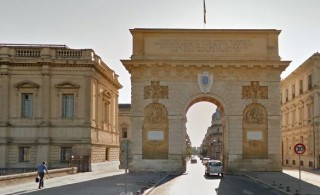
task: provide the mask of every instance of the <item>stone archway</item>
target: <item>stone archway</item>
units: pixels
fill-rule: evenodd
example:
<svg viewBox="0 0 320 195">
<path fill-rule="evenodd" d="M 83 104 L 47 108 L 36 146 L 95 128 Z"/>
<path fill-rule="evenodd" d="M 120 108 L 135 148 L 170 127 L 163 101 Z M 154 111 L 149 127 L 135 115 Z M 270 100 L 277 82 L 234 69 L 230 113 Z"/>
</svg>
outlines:
<svg viewBox="0 0 320 195">
<path fill-rule="evenodd" d="M 219 152 L 222 152 L 221 157 L 222 158 L 218 157 L 214 159 L 223 160 L 221 161 L 226 162 L 225 157 L 228 156 L 228 145 L 225 143 L 229 143 L 228 136 L 226 129 L 228 129 L 228 125 L 226 122 L 226 116 L 228 115 L 227 110 L 226 110 L 224 105 L 224 101 L 215 95 L 213 94 L 201 94 L 191 98 L 189 102 L 187 102 L 186 107 L 181 114 L 183 117 L 183 121 L 187 122 L 187 116 L 186 118 L 187 113 L 192 106 L 198 103 L 203 102 L 208 102 L 213 104 L 220 110 L 221 118 L 220 120 L 221 124 L 220 132 L 222 132 L 222 136 L 221 139 L 218 144 L 219 144 Z M 227 164 L 228 163 L 223 163 L 226 165 L 225 168 L 227 168 Z M 185 128 L 184 132 L 187 132 L 187 129 Z"/>
<path fill-rule="evenodd" d="M 224 154 L 226 171 L 281 171 L 280 128 L 280 75 L 290 62 L 286 61 L 281 61 L 278 52 L 278 30 L 219 30 L 179 29 L 132 29 L 133 41 L 133 53 L 130 60 L 122 60 L 122 62 L 131 75 L 132 89 L 131 121 L 132 127 L 132 146 L 131 150 L 132 160 L 129 166 L 130 172 L 149 171 L 160 171 L 181 173 L 185 171 L 185 146 L 186 122 L 185 113 L 191 105 L 198 101 L 217 101 L 224 113 L 225 133 Z M 262 150 L 256 151 L 251 148 L 258 144 Z M 251 154 L 256 152 L 260 154 Z"/>
</svg>

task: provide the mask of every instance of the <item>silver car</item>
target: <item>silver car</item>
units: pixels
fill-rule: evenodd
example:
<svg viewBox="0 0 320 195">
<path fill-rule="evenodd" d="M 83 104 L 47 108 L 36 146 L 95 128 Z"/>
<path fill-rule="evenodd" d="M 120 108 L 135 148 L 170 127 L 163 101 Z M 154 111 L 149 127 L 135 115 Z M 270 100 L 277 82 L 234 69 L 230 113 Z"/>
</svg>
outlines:
<svg viewBox="0 0 320 195">
<path fill-rule="evenodd" d="M 215 174 L 220 175 L 222 178 L 223 176 L 223 165 L 221 161 L 219 160 L 209 160 L 206 166 L 205 171 L 205 175 L 207 176 Z"/>
</svg>

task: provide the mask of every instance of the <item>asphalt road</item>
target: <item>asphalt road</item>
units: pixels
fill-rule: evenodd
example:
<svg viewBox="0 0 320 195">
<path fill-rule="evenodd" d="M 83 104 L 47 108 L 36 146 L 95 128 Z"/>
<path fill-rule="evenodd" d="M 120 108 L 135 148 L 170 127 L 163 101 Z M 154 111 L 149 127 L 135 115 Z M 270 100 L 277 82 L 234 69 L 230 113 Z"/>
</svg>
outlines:
<svg viewBox="0 0 320 195">
<path fill-rule="evenodd" d="M 178 176 L 170 176 L 150 192 L 149 195 L 181 195 L 179 194 L 188 195 L 216 195 L 228 195 L 232 194 L 239 195 L 280 195 L 285 194 L 273 188 L 260 183 L 245 176 L 235 175 L 225 175 L 223 178 L 219 176 L 204 176 L 204 167 L 198 159 L 198 164 L 191 164 L 189 162 L 187 167 L 188 171 L 187 174 L 182 175 Z"/>
</svg>

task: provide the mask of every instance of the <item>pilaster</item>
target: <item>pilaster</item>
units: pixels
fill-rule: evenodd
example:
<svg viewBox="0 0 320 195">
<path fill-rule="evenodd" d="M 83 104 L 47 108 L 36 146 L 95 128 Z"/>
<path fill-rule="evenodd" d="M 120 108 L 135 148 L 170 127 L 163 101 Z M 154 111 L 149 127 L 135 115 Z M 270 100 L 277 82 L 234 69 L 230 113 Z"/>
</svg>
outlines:
<svg viewBox="0 0 320 195">
<path fill-rule="evenodd" d="M 50 74 L 50 67 L 47 65 L 43 65 L 42 68 L 43 82 L 42 93 L 43 91 L 42 98 L 43 96 L 42 101 L 43 101 L 42 106 L 42 114 L 43 118 L 42 125 L 45 126 L 49 126 L 50 122 L 50 112 L 51 110 L 50 105 L 51 99 Z"/>
<path fill-rule="evenodd" d="M 10 104 L 9 99 L 10 101 L 9 94 L 9 74 L 8 65 L 1 65 L 0 71 L 1 77 L 1 99 L 1 104 L 0 111 L 1 109 L 0 115 L 1 113 L 0 122 L 0 126 L 7 126 L 9 122 L 9 108 Z"/>
</svg>

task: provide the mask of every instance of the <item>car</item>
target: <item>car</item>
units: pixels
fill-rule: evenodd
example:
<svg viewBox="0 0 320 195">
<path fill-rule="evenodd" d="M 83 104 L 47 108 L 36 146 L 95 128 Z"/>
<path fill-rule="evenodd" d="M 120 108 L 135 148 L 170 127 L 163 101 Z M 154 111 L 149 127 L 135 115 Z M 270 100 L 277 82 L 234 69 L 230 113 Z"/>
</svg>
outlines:
<svg viewBox="0 0 320 195">
<path fill-rule="evenodd" d="M 224 174 L 223 169 L 223 165 L 221 161 L 219 160 L 209 160 L 207 163 L 205 170 L 205 174 L 206 176 L 213 175 L 217 175 L 223 177 Z"/>
<path fill-rule="evenodd" d="M 191 163 L 197 163 L 197 159 L 195 158 L 191 158 Z"/>
</svg>

